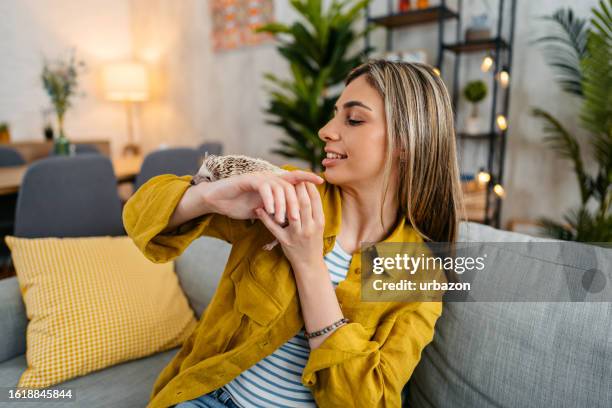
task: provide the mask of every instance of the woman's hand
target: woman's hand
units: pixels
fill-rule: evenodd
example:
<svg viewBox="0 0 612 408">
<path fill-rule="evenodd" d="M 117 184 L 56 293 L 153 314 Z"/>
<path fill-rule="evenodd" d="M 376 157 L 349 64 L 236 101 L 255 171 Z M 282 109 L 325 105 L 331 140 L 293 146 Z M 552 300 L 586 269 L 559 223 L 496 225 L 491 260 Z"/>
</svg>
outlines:
<svg viewBox="0 0 612 408">
<path fill-rule="evenodd" d="M 296 219 L 299 215 L 299 206 L 294 185 L 306 181 L 321 184 L 324 180 L 315 174 L 299 170 L 285 172 L 282 176 L 272 172 L 254 172 L 230 177 L 212 182 L 200 183 L 195 188 L 201 188 L 204 200 L 211 208 L 213 212 L 225 215 L 234 219 L 249 219 L 256 218 L 255 209 L 263 207 L 271 214 L 275 214 L 276 222 L 281 224 L 285 222 L 287 213 L 292 214 Z"/>
<path fill-rule="evenodd" d="M 325 221 L 320 194 L 315 186 L 309 182 L 299 182 L 295 187 L 299 209 L 298 217 L 289 216 L 289 225 L 284 228 L 276 223 L 273 218 L 260 208 L 256 208 L 256 213 L 259 218 L 282 246 L 283 251 L 293 267 L 294 271 L 305 271 L 312 270 L 314 266 L 319 266 L 323 261 L 323 236 Z"/>
</svg>

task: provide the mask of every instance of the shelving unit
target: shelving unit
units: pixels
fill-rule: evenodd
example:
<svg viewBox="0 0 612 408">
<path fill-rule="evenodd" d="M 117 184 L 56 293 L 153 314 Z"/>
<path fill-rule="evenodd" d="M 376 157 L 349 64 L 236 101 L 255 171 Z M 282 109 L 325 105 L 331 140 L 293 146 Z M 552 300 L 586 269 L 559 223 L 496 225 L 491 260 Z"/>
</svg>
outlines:
<svg viewBox="0 0 612 408">
<path fill-rule="evenodd" d="M 495 49 L 497 41 L 502 49 L 507 49 L 508 45 L 504 39 L 500 38 L 496 39 L 475 40 L 461 43 L 451 44 L 443 44 L 443 48 L 450 51 L 457 53 L 479 52 L 484 51 L 491 50 Z"/>
<path fill-rule="evenodd" d="M 401 27 L 409 25 L 425 24 L 438 21 L 440 19 L 456 18 L 458 17 L 457 13 L 442 5 L 443 6 L 432 7 L 405 12 L 394 13 L 383 16 L 369 19 L 371 21 L 388 28 L 397 27 Z"/>
<path fill-rule="evenodd" d="M 438 24 L 438 45 L 436 63 L 442 77 L 445 57 L 449 53 L 454 55 L 452 90 L 453 109 L 456 123 L 459 99 L 459 68 L 462 55 L 487 52 L 493 59 L 492 71 L 493 79 L 493 86 L 491 102 L 491 114 L 488 131 L 477 134 L 468 134 L 457 130 L 456 135 L 458 140 L 476 143 L 488 143 L 487 163 L 483 166 L 491 176 L 491 180 L 483 190 L 484 206 L 482 217 L 474 216 L 474 211 L 470 219 L 499 227 L 502 201 L 500 197 L 493 192 L 493 185 L 498 184 L 503 185 L 503 171 L 505 154 L 507 129 L 501 130 L 496 125 L 497 115 L 503 115 L 508 119 L 509 87 L 504 89 L 499 86 L 497 78 L 500 71 L 504 70 L 509 74 L 511 73 L 516 7 L 516 0 L 498 0 L 498 15 L 496 31 L 491 38 L 467 41 L 462 40 L 462 0 L 457 0 L 456 11 L 449 7 L 446 0 L 442 0 L 439 5 L 421 9 L 414 9 L 404 12 L 393 12 L 397 0 L 387 0 L 387 13 L 383 15 L 371 16 L 371 4 L 366 9 L 366 23 L 375 23 L 386 30 L 386 51 L 393 51 L 393 29 L 429 24 Z M 455 42 L 449 42 L 444 34 L 448 20 L 455 23 Z M 509 34 L 506 38 L 503 34 L 504 21 L 509 19 L 505 15 L 505 4 L 510 4 Z M 366 51 L 369 48 L 371 40 L 369 31 L 365 40 Z M 473 192 L 475 187 L 465 185 L 464 192 Z M 497 105 L 500 92 L 503 91 L 501 107 Z"/>
</svg>

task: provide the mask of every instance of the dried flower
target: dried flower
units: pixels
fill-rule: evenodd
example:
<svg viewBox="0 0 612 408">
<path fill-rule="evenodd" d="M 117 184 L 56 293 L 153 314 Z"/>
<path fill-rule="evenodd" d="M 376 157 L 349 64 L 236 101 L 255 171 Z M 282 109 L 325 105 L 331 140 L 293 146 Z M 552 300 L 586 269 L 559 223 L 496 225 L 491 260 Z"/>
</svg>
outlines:
<svg viewBox="0 0 612 408">
<path fill-rule="evenodd" d="M 63 129 L 63 118 L 66 111 L 71 105 L 71 98 L 76 92 L 78 85 L 78 78 L 79 72 L 83 70 L 85 66 L 84 61 L 76 61 L 74 49 L 73 49 L 68 60 L 63 60 L 59 59 L 54 61 L 45 60 L 41 77 L 44 87 L 48 94 L 55 109 L 61 132 Z"/>
</svg>

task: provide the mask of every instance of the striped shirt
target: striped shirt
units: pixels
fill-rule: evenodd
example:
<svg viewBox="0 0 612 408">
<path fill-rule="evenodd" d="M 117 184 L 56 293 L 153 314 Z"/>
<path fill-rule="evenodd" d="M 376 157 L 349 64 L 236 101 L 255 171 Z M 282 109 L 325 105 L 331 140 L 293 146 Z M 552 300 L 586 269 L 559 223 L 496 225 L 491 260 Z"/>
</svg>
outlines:
<svg viewBox="0 0 612 408">
<path fill-rule="evenodd" d="M 259 407 L 316 407 L 315 401 L 310 390 L 302 384 L 301 379 L 302 373 L 308 359 L 310 351 L 309 343 L 304 334 L 304 326 L 299 333 L 269 355 L 242 373 L 227 384 L 222 387 L 231 394 L 232 398 L 242 408 Z M 336 239 L 334 247 L 324 258 L 334 287 L 341 281 L 345 279 L 351 261 L 352 255 L 342 249 Z"/>
</svg>

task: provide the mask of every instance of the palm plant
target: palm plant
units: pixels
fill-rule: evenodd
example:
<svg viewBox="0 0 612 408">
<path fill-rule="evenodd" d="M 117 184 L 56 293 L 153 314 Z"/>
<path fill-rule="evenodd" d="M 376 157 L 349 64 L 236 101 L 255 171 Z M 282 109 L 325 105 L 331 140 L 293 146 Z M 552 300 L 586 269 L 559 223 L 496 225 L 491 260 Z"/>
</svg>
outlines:
<svg viewBox="0 0 612 408">
<path fill-rule="evenodd" d="M 579 207 L 571 210 L 565 215 L 563 224 L 546 217 L 540 219 L 543 231 L 549 235 L 560 239 L 587 242 L 612 242 L 612 0 L 600 0 L 598 7 L 593 9 L 589 27 L 586 20 L 575 17 L 571 9 L 560 9 L 546 19 L 554 22 L 561 29 L 558 34 L 539 38 L 536 42 L 548 44 L 546 58 L 560 75 L 558 79 L 563 90 L 581 99 L 582 105 L 578 117 L 580 125 L 587 134 L 595 166 L 594 172 L 587 171 L 583 158 L 582 147 L 576 136 L 566 129 L 561 122 L 543 109 L 535 108 L 532 113 L 544 121 L 545 141 L 562 157 L 571 161 L 579 184 L 581 201 Z"/>
<path fill-rule="evenodd" d="M 333 106 L 339 94 L 331 92 L 331 88 L 341 83 L 350 70 L 365 60 L 365 56 L 372 49 L 369 47 L 361 53 L 349 53 L 349 49 L 374 27 L 368 25 L 362 32 L 353 31 L 352 25 L 360 18 L 361 12 L 367 5 L 369 0 L 352 1 L 348 0 L 333 0 L 327 9 L 323 10 L 321 0 L 290 0 L 291 5 L 299 14 L 301 18 L 290 26 L 279 23 L 271 23 L 264 25 L 255 31 L 272 33 L 279 42 L 277 49 L 289 64 L 292 79 L 281 79 L 270 73 L 265 73 L 265 78 L 275 86 L 267 88 L 271 100 L 265 111 L 275 118 L 265 121 L 284 129 L 287 137 L 279 141 L 281 147 L 273 149 L 272 152 L 288 158 L 297 158 L 308 162 L 312 170 L 319 171 L 324 154 L 323 149 L 324 143 L 318 138 L 318 130 L 327 123 L 333 114 Z"/>
</svg>

